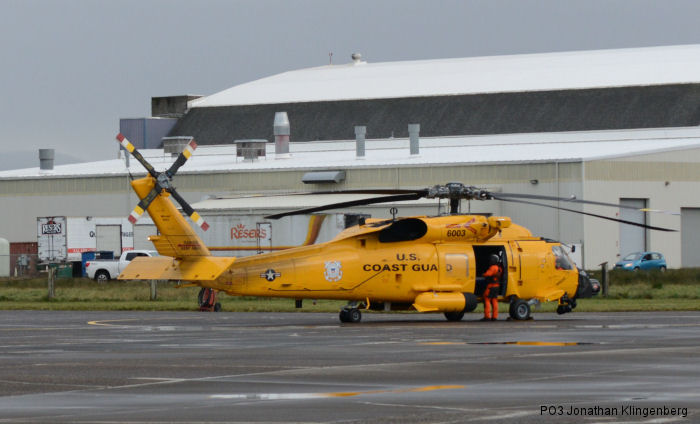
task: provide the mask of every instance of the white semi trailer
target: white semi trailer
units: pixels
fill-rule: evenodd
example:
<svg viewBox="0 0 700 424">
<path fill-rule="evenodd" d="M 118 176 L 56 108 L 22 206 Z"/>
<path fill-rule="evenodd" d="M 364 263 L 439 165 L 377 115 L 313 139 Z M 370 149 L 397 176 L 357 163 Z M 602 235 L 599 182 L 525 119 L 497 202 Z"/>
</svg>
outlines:
<svg viewBox="0 0 700 424">
<path fill-rule="evenodd" d="M 37 217 L 37 226 L 38 256 L 40 263 L 59 263 L 82 262 L 84 252 L 110 252 L 115 257 L 119 257 L 122 252 L 137 249 L 152 249 L 153 245 L 148 240 L 148 236 L 157 234 L 157 229 L 149 218 L 142 219 L 135 226 L 130 223 L 126 217 L 76 217 L 57 216 L 53 217 Z"/>
</svg>

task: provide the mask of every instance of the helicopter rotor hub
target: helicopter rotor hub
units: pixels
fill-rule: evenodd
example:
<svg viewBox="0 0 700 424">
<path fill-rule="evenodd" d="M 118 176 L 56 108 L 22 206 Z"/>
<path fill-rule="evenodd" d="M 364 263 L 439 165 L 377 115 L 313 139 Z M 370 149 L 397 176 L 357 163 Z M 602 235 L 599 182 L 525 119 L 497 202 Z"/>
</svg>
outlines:
<svg viewBox="0 0 700 424">
<path fill-rule="evenodd" d="M 166 174 L 164 173 L 160 173 L 156 178 L 158 185 L 162 188 L 166 190 L 168 190 L 172 189 L 172 186 L 170 180 Z"/>
</svg>

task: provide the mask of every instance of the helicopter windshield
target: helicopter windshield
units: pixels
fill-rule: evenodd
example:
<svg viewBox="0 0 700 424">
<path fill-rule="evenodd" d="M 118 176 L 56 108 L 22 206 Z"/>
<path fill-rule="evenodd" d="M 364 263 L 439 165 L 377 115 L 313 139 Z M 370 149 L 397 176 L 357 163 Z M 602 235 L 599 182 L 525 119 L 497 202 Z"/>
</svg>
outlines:
<svg viewBox="0 0 700 424">
<path fill-rule="evenodd" d="M 556 269 L 570 270 L 573 269 L 572 261 L 571 260 L 563 249 L 558 245 L 552 246 L 552 251 L 556 258 L 555 265 Z"/>
</svg>

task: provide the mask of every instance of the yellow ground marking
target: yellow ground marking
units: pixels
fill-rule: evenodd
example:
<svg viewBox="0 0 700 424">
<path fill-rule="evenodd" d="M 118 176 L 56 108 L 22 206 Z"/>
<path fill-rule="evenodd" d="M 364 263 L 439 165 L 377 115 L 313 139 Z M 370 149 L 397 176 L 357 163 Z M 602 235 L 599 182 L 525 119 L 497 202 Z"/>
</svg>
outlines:
<svg viewBox="0 0 700 424">
<path fill-rule="evenodd" d="M 318 396 L 329 397 L 347 397 L 371 394 L 396 393 L 422 392 L 438 390 L 464 389 L 466 387 L 462 385 L 437 385 L 435 386 L 426 386 L 422 387 L 388 390 L 374 390 L 370 391 L 348 392 L 340 392 L 321 394 Z"/>
</svg>

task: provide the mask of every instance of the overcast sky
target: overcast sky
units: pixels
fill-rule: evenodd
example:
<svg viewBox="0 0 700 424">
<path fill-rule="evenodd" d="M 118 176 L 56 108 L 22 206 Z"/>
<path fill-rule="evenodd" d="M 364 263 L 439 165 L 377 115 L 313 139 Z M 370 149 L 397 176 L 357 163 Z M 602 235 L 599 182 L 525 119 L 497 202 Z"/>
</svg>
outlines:
<svg viewBox="0 0 700 424">
<path fill-rule="evenodd" d="M 37 148 L 56 148 L 57 162 L 109 159 L 116 156 L 119 119 L 150 116 L 150 97 L 185 94 L 209 95 L 238 84 L 289 70 L 328 64 L 330 51 L 335 63 L 349 62 L 351 52 L 359 52 L 369 62 L 668 45 L 700 43 L 700 2 L 696 0 L 485 0 L 481 1 L 421 0 L 238 0 L 136 0 L 132 1 L 64 0 L 0 0 L 0 97 L 0 137 L 4 154 L 0 156 L 0 169 L 38 166 Z"/>
</svg>

